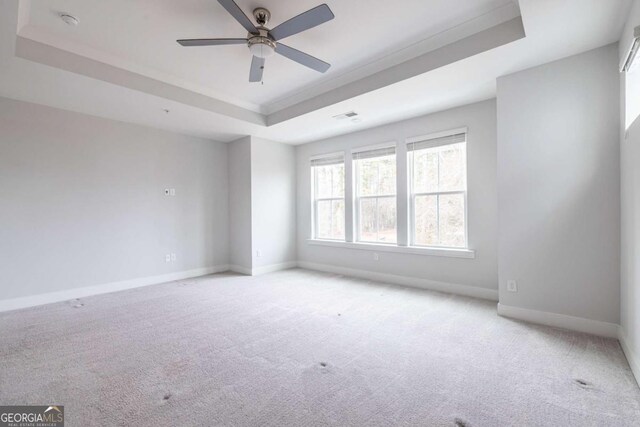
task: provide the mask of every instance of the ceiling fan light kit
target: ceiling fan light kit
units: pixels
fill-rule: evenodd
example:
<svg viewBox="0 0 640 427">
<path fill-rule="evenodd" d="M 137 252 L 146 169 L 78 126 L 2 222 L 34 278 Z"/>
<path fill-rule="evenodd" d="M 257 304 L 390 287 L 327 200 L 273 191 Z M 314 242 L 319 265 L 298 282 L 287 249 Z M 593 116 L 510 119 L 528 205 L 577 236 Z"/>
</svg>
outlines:
<svg viewBox="0 0 640 427">
<path fill-rule="evenodd" d="M 258 29 L 260 35 L 248 34 L 248 44 L 250 52 L 255 56 L 263 59 L 273 55 L 275 53 L 276 45 L 275 41 L 270 38 L 266 29 Z"/>
<path fill-rule="evenodd" d="M 307 67 L 322 73 L 326 72 L 330 68 L 330 64 L 281 43 L 280 40 L 290 36 L 312 28 L 333 19 L 334 15 L 327 5 L 323 4 L 307 11 L 287 21 L 272 29 L 266 27 L 271 17 L 270 11 L 261 7 L 254 9 L 253 14 L 257 26 L 247 17 L 233 0 L 217 0 L 248 32 L 247 39 L 238 38 L 188 39 L 176 40 L 179 44 L 186 47 L 203 46 L 213 46 L 237 44 L 246 44 L 253 56 L 251 64 L 249 82 L 261 82 L 266 58 L 276 53 Z"/>
</svg>

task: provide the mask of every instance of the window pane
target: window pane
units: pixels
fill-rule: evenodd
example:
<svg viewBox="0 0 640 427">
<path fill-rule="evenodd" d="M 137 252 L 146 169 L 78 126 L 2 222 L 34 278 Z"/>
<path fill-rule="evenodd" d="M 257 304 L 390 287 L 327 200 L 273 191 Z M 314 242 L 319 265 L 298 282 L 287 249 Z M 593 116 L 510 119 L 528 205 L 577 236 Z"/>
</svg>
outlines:
<svg viewBox="0 0 640 427">
<path fill-rule="evenodd" d="M 375 242 L 377 237 L 376 228 L 376 199 L 372 198 L 373 199 L 361 199 L 359 209 L 359 237 L 360 241 Z"/>
<path fill-rule="evenodd" d="M 344 197 L 345 185 L 345 171 L 344 164 L 331 165 L 332 171 L 332 197 L 336 198 L 340 197 Z"/>
<path fill-rule="evenodd" d="M 316 213 L 317 217 L 316 220 L 317 228 L 316 233 L 316 237 L 321 238 L 331 238 L 331 230 L 332 226 L 331 221 L 332 216 L 331 213 L 331 200 L 325 201 L 317 201 L 317 208 Z"/>
<path fill-rule="evenodd" d="M 420 245 L 438 245 L 438 231 L 437 208 L 437 196 L 415 196 L 415 244 Z"/>
<path fill-rule="evenodd" d="M 333 239 L 344 240 L 345 236 L 345 204 L 344 200 L 332 200 L 332 225 L 331 238 Z"/>
<path fill-rule="evenodd" d="M 396 159 L 395 155 L 390 155 L 366 159 L 356 160 L 357 168 L 357 196 L 392 195 L 396 194 Z"/>
<path fill-rule="evenodd" d="M 315 198 L 333 198 L 344 197 L 344 164 L 335 164 L 337 165 L 316 166 L 313 168 L 314 172 L 315 188 Z"/>
<path fill-rule="evenodd" d="M 396 226 L 396 198 L 393 197 L 378 198 L 378 241 L 382 243 L 396 243 L 397 239 Z"/>
<path fill-rule="evenodd" d="M 363 196 L 367 196 L 376 195 L 378 190 L 378 163 L 376 158 L 370 159 L 358 160 L 357 163 L 358 178 L 357 185 L 358 195 Z"/>
<path fill-rule="evenodd" d="M 395 155 L 374 158 L 378 163 L 378 170 L 379 176 L 377 194 L 380 195 L 389 195 L 396 194 L 396 166 Z"/>
<path fill-rule="evenodd" d="M 459 143 L 420 149 L 409 153 L 409 160 L 412 166 L 412 196 L 414 202 L 412 206 L 413 230 L 413 244 L 426 246 L 465 247 L 467 243 L 465 233 L 465 193 L 455 194 L 441 194 L 449 192 L 466 192 L 466 143 Z M 428 195 L 420 195 L 420 193 L 433 193 Z"/>
<path fill-rule="evenodd" d="M 432 150 L 418 150 L 413 152 L 413 169 L 414 173 L 413 190 L 416 193 L 432 192 L 437 191 L 438 185 L 438 153 Z"/>
<path fill-rule="evenodd" d="M 464 189 L 464 170 L 465 168 L 464 143 L 445 146 L 440 149 L 439 162 L 439 191 L 459 191 Z"/>
<path fill-rule="evenodd" d="M 440 245 L 444 246 L 465 247 L 464 201 L 464 196 L 461 194 L 451 194 L 449 195 L 443 195 L 439 196 L 439 213 Z"/>
<path fill-rule="evenodd" d="M 315 176 L 314 175 L 315 185 L 315 198 L 330 198 L 332 189 L 331 188 L 331 175 L 330 166 L 318 166 L 313 168 Z"/>
</svg>

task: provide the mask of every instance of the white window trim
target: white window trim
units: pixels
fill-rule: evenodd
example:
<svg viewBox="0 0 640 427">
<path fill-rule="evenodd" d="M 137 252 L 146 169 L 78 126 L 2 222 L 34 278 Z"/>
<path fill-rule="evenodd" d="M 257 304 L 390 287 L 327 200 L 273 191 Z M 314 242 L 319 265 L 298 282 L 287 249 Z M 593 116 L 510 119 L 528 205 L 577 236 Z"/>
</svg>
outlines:
<svg viewBox="0 0 640 427">
<path fill-rule="evenodd" d="M 315 195 L 316 191 L 315 187 L 316 183 L 313 167 L 311 167 L 311 218 L 312 235 L 316 238 L 321 239 L 317 237 L 318 224 L 317 211 L 317 202 L 322 201 L 331 201 L 342 200 L 346 205 L 347 201 L 346 196 L 346 188 L 344 189 L 345 193 L 343 197 L 331 198 L 320 198 L 316 199 Z M 320 160 L 328 158 L 339 157 L 341 156 L 343 160 L 343 165 L 346 171 L 346 160 L 345 151 L 336 151 L 336 152 L 314 155 L 310 157 L 309 161 L 310 165 L 314 160 Z M 337 242 L 343 242 L 345 239 L 335 239 L 321 238 L 326 241 Z M 346 226 L 346 217 L 345 219 L 345 228 Z"/>
<path fill-rule="evenodd" d="M 409 212 L 409 243 L 410 247 L 421 248 L 464 250 L 469 250 L 468 221 L 468 157 L 467 142 L 465 139 L 465 154 L 464 158 L 465 164 L 465 190 L 437 192 L 414 193 L 413 188 L 413 162 L 409 162 L 409 155 L 407 155 L 407 168 L 409 180 L 408 186 Z M 415 197 L 423 195 L 442 195 L 445 194 L 462 194 L 464 203 L 464 225 L 465 247 L 447 247 L 428 245 L 417 245 L 415 235 Z M 464 127 L 455 129 L 433 133 L 431 134 L 413 137 L 406 139 L 406 145 L 408 146 L 415 143 L 422 142 L 427 140 L 445 137 L 462 133 L 468 134 L 468 127 Z M 443 145 L 434 145 L 434 149 Z"/>
<path fill-rule="evenodd" d="M 458 258 L 471 259 L 475 259 L 475 250 L 464 248 L 446 248 L 419 246 L 398 246 L 394 244 L 367 243 L 363 242 L 348 242 L 324 239 L 308 239 L 307 244 L 311 245 L 333 247 L 347 249 L 365 250 L 379 252 L 384 252 L 401 253 L 428 256 L 434 256 Z"/>
</svg>

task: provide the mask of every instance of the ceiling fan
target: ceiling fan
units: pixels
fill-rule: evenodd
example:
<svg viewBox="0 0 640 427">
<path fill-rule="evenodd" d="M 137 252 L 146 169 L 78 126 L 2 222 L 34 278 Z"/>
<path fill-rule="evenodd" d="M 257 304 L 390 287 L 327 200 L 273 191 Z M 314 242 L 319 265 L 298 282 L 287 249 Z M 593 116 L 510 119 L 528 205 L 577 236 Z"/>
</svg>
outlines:
<svg viewBox="0 0 640 427">
<path fill-rule="evenodd" d="M 271 29 L 265 27 L 271 16 L 270 12 L 264 8 L 258 7 L 252 12 L 258 25 L 254 25 L 233 0 L 217 0 L 249 33 L 246 38 L 189 39 L 176 40 L 180 45 L 188 47 L 199 46 L 246 44 L 253 56 L 251 64 L 249 82 L 261 82 L 266 58 L 276 53 L 307 67 L 322 73 L 326 72 L 330 68 L 330 64 L 312 56 L 283 44 L 279 41 L 285 38 L 317 26 L 334 18 L 334 15 L 329 7 L 325 4 L 313 8 Z"/>
</svg>

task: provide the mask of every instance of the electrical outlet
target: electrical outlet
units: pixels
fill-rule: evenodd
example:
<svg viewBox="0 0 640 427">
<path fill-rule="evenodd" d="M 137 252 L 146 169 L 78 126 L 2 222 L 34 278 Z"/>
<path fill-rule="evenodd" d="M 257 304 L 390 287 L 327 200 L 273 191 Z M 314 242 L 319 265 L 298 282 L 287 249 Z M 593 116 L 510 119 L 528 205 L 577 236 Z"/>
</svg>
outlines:
<svg viewBox="0 0 640 427">
<path fill-rule="evenodd" d="M 517 286 L 517 282 L 514 280 L 508 280 L 507 283 L 507 290 L 510 292 L 516 292 L 518 291 Z"/>
<path fill-rule="evenodd" d="M 373 259 L 376 261 L 380 260 L 379 259 L 379 255 L 378 253 L 374 253 L 373 255 Z"/>
<path fill-rule="evenodd" d="M 170 194 L 170 189 L 166 188 L 164 191 L 164 194 L 167 196 L 171 195 Z"/>
<path fill-rule="evenodd" d="M 171 261 L 171 256 L 170 254 L 166 254 L 165 257 L 165 262 L 167 262 L 167 263 Z"/>
<path fill-rule="evenodd" d="M 176 261 L 176 255 L 175 253 L 171 253 L 171 259 L 172 263 L 174 261 Z"/>
<path fill-rule="evenodd" d="M 256 253 L 256 257 L 260 258 L 262 255 L 261 250 L 257 250 Z"/>
</svg>

